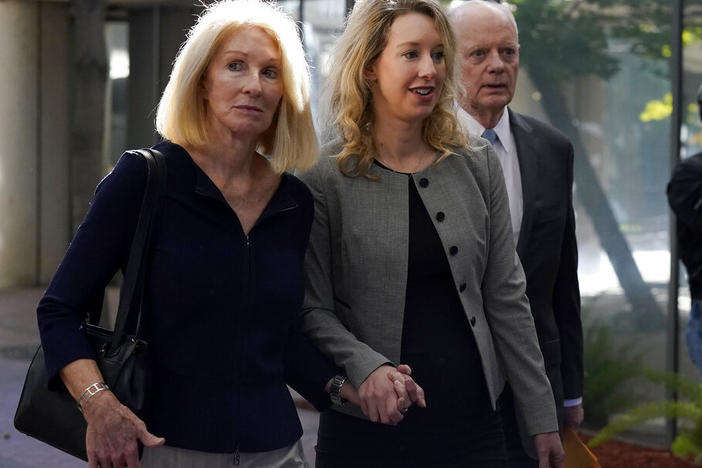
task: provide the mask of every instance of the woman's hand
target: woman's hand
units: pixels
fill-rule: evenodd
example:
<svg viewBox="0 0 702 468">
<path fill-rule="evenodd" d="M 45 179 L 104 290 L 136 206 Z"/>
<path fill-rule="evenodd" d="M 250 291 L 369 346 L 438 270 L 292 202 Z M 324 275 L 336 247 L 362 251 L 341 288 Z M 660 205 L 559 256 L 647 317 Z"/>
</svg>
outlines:
<svg viewBox="0 0 702 468">
<path fill-rule="evenodd" d="M 88 424 L 86 435 L 86 445 L 89 468 L 122 468 L 126 466 L 130 468 L 139 468 L 138 451 L 138 440 L 146 447 L 155 447 L 163 444 L 165 439 L 156 436 L 147 431 L 145 424 L 130 410 L 119 402 L 111 391 L 103 391 L 91 398 L 83 408 L 85 418 Z"/>
<path fill-rule="evenodd" d="M 426 404 L 425 395 L 423 389 L 410 377 L 411 373 L 411 368 L 407 365 L 402 364 L 397 367 L 396 371 L 388 374 L 388 376 L 393 382 L 398 400 L 398 408 L 400 412 L 404 414 L 413 403 L 422 408 L 426 408 Z"/>
<path fill-rule="evenodd" d="M 399 403 L 405 405 L 400 407 L 397 400 L 404 397 L 398 397 L 392 374 L 398 371 L 392 366 L 384 364 L 371 373 L 361 385 L 358 390 L 360 401 L 360 405 L 363 412 L 371 421 L 386 424 L 394 425 L 400 422 L 403 418 L 403 413 L 400 412 L 400 408 L 407 408 L 406 400 Z"/>
<path fill-rule="evenodd" d="M 410 367 L 406 365 L 401 365 L 396 369 L 388 364 L 380 367 L 370 374 L 358 391 L 348 380 L 343 384 L 340 394 L 342 398 L 361 408 L 364 414 L 373 422 L 381 422 L 385 424 L 396 425 L 404 418 L 404 414 L 413 403 L 423 408 L 427 407 L 423 389 L 410 377 L 411 371 Z"/>
<path fill-rule="evenodd" d="M 539 468 L 565 468 L 565 455 L 558 432 L 551 432 L 549 433 L 543 433 L 534 435 L 534 441 L 538 455 Z"/>
</svg>

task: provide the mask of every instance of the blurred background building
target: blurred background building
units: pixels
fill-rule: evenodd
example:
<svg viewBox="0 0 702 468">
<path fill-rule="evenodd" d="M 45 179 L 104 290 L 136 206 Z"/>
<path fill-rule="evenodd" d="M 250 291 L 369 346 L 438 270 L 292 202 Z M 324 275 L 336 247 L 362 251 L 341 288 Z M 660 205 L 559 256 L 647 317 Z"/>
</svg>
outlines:
<svg viewBox="0 0 702 468">
<path fill-rule="evenodd" d="M 674 245 L 674 228 L 665 198 L 665 187 L 673 164 L 680 158 L 702 150 L 702 126 L 696 117 L 695 92 L 702 78 L 702 0 L 514 0 L 520 35 L 522 68 L 513 109 L 541 118 L 564 131 L 575 144 L 575 192 L 584 323 L 586 328 L 586 422 L 592 427 L 600 427 L 612 416 L 635 404 L 666 396 L 657 385 L 628 381 L 631 368 L 677 369 L 699 380 L 680 336 L 689 312 L 689 297 Z M 188 0 L 0 0 L 0 227 L 0 289 L 42 285 L 49 281 L 89 203 L 96 183 L 112 167 L 124 149 L 148 146 L 159 140 L 153 129 L 155 109 L 180 43 L 201 7 Z M 353 0 L 291 0 L 278 3 L 299 21 L 313 74 L 313 87 L 320 89 L 331 66 L 328 52 Z M 676 424 L 659 422 L 643 428 L 636 436 L 652 442 L 670 440 Z M 313 108 L 318 116 L 320 93 L 315 91 Z"/>
</svg>

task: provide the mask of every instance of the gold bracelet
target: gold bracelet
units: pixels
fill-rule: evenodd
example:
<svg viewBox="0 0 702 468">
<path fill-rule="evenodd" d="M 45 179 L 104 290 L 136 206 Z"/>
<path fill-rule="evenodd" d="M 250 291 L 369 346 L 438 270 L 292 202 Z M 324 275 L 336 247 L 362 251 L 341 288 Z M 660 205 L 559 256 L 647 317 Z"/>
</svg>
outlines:
<svg viewBox="0 0 702 468">
<path fill-rule="evenodd" d="M 104 390 L 109 390 L 108 385 L 104 382 L 96 382 L 86 388 L 82 393 L 78 400 L 77 404 L 78 410 L 82 413 L 84 407 L 90 399 L 98 393 Z"/>
</svg>

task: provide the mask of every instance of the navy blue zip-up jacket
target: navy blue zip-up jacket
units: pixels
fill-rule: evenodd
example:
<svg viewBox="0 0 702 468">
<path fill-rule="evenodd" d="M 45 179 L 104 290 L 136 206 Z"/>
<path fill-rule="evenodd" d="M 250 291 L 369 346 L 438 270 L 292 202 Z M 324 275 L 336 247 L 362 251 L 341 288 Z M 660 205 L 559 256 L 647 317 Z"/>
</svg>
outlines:
<svg viewBox="0 0 702 468">
<path fill-rule="evenodd" d="M 167 186 L 155 219 L 145 291 L 146 317 L 144 333 L 147 340 L 151 372 L 150 405 L 144 417 L 148 429 L 172 446 L 219 453 L 268 451 L 290 445 L 300 438 L 302 429 L 286 382 L 321 410 L 331 404 L 324 387 L 336 370 L 299 331 L 295 322 L 304 294 L 303 261 L 313 216 L 313 199 L 307 187 L 291 174 L 283 174 L 281 184 L 247 237 L 220 191 L 183 148 L 167 141 L 154 146 L 166 156 Z M 56 383 L 58 371 L 76 359 L 95 357 L 81 328 L 81 320 L 117 270 L 125 267 L 146 181 L 146 162 L 139 156 L 127 153 L 98 187 L 90 208 L 38 307 L 37 316 L 49 374 Z"/>
</svg>

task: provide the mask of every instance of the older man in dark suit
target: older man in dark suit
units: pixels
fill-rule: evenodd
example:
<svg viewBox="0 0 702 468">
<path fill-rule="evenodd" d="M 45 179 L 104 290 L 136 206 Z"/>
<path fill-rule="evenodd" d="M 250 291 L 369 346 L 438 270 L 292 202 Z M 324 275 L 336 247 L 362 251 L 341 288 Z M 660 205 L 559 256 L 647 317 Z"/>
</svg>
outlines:
<svg viewBox="0 0 702 468">
<path fill-rule="evenodd" d="M 452 10 L 450 16 L 456 32 L 458 51 L 457 58 L 466 92 L 458 110 L 460 120 L 469 133 L 483 136 L 492 144 L 500 159 L 507 186 L 515 244 L 526 274 L 528 296 L 548 374 L 559 411 L 559 423 L 576 428 L 582 423 L 583 357 L 574 215 L 572 206 L 573 148 L 568 139 L 557 130 L 533 118 L 516 113 L 507 107 L 514 94 L 519 65 L 518 29 L 513 14 L 507 5 L 479 0 L 471 0 Z M 522 415 L 515 414 L 510 388 L 503 394 L 503 414 L 510 467 L 531 467 L 536 465 L 533 443 L 516 429 L 524 427 Z"/>
</svg>

